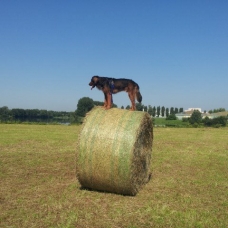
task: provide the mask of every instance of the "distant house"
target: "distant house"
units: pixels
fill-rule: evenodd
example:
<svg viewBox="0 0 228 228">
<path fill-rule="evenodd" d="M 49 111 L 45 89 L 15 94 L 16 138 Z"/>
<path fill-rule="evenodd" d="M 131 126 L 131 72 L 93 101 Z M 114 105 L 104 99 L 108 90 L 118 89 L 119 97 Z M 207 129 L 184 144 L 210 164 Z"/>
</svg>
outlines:
<svg viewBox="0 0 228 228">
<path fill-rule="evenodd" d="M 208 119 L 212 119 L 218 116 L 208 113 L 202 113 L 202 118 L 204 119 L 206 117 L 210 118 Z M 214 114 L 215 114 L 215 113 L 214 112 Z"/>
<path fill-rule="evenodd" d="M 175 115 L 177 118 L 178 119 L 182 120 L 184 118 L 189 118 L 191 115 L 193 111 L 191 112 L 183 112 L 175 114 Z"/>
<path fill-rule="evenodd" d="M 221 112 L 213 113 L 209 114 L 212 118 L 216 118 L 222 116 L 223 116 L 227 117 L 228 115 L 228 111 L 225 111 Z"/>
<path fill-rule="evenodd" d="M 179 113 L 175 114 L 178 119 L 182 120 L 183 118 L 187 118 L 191 117 L 191 116 L 195 109 L 196 110 L 197 110 L 202 113 L 201 110 L 201 108 L 190 108 L 186 110 L 184 110 L 184 112 Z"/>
<path fill-rule="evenodd" d="M 186 112 L 193 112 L 194 110 L 198 110 L 201 114 L 202 112 L 201 108 L 189 108 L 186 110 L 183 111 Z"/>
</svg>

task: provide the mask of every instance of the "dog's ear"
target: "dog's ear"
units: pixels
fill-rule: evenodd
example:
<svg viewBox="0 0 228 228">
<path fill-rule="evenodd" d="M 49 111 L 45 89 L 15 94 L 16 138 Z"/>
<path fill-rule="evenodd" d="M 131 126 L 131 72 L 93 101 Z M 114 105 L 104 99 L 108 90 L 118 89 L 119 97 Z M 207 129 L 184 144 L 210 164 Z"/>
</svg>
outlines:
<svg viewBox="0 0 228 228">
<path fill-rule="evenodd" d="M 99 77 L 97 76 L 93 76 L 93 78 L 92 79 L 95 84 L 97 84 L 99 80 Z"/>
</svg>

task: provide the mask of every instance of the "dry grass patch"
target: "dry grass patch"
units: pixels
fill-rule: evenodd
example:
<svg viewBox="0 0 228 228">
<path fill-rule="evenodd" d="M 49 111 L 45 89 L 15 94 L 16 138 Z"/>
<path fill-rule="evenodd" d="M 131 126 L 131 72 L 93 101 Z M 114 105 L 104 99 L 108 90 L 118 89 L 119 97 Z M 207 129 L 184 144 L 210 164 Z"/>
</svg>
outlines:
<svg viewBox="0 0 228 228">
<path fill-rule="evenodd" d="M 47 126 L 25 125 L 0 125 L 0 227 L 105 227 L 125 227 L 129 228 L 144 227 L 228 227 L 228 183 L 227 179 L 228 167 L 228 133 L 227 128 L 221 129 L 163 129 L 155 128 L 152 158 L 152 179 L 139 193 L 136 197 L 132 197 L 85 190 L 81 189 L 75 177 L 75 150 L 79 127 L 75 126 Z"/>
</svg>

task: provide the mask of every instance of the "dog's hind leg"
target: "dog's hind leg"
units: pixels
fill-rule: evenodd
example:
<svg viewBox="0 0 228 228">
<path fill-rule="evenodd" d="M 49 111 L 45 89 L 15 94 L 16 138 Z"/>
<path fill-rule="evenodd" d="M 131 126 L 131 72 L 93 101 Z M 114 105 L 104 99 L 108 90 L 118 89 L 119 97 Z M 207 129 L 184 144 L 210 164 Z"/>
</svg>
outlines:
<svg viewBox="0 0 228 228">
<path fill-rule="evenodd" d="M 132 110 L 132 111 L 136 110 L 135 99 L 135 94 L 131 91 L 127 93 L 129 94 L 128 95 L 131 102 L 131 106 L 132 105 L 130 110 Z"/>
</svg>

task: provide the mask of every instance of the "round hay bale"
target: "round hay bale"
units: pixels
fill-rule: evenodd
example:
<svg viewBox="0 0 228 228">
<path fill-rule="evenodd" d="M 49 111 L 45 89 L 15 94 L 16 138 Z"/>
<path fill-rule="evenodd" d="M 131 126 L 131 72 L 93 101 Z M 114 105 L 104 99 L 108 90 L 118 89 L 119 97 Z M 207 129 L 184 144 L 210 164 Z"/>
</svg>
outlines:
<svg viewBox="0 0 228 228">
<path fill-rule="evenodd" d="M 145 112 L 123 110 L 123 109 L 114 108 L 106 110 L 100 107 L 94 107 L 87 115 L 85 119 L 78 139 L 76 157 L 76 175 L 82 187 L 97 190 L 127 195 L 136 195 L 142 185 L 146 184 L 148 181 L 150 173 L 150 167 L 152 148 L 153 132 L 151 116 Z"/>
</svg>

